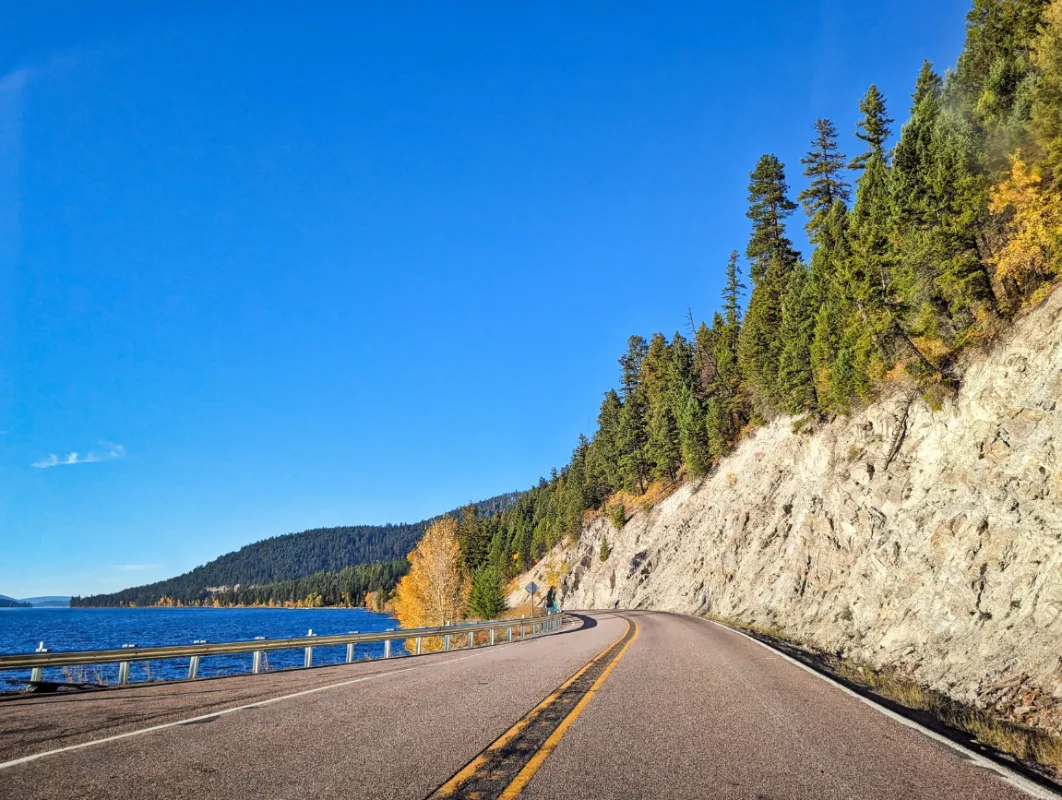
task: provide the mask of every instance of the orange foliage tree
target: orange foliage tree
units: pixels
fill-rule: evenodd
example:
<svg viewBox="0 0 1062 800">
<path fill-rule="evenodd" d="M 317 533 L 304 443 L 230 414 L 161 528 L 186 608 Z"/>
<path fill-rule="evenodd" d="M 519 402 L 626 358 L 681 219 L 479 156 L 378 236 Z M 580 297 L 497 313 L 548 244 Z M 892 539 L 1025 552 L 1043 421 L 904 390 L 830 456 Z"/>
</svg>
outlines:
<svg viewBox="0 0 1062 800">
<path fill-rule="evenodd" d="M 1059 261 L 1062 254 L 1062 212 L 1058 195 L 1044 184 L 1038 166 L 1029 167 L 1019 158 L 1013 158 L 1010 175 L 992 191 L 990 211 L 1007 219 L 1004 226 L 1005 243 L 989 260 L 994 269 L 996 278 L 1012 297 L 1020 298 L 1039 283 L 1054 276 L 1059 270 Z"/>
<path fill-rule="evenodd" d="M 395 589 L 394 606 L 395 614 L 403 628 L 437 626 L 463 620 L 468 598 L 468 582 L 463 570 L 461 549 L 457 536 L 457 522 L 448 517 L 432 524 L 414 550 L 409 554 L 410 570 Z M 423 651 L 441 650 L 443 641 L 438 637 L 423 640 Z M 415 645 L 410 639 L 405 646 L 412 651 Z"/>
</svg>

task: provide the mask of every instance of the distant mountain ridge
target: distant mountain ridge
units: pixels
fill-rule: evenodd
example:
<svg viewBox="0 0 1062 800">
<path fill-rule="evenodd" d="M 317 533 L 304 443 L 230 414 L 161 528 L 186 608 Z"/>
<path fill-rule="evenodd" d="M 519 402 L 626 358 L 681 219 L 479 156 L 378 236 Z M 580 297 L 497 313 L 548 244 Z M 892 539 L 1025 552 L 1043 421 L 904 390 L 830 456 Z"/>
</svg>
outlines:
<svg viewBox="0 0 1062 800">
<path fill-rule="evenodd" d="M 403 560 L 419 540 L 434 518 L 414 523 L 350 526 L 314 529 L 272 537 L 245 546 L 176 577 L 113 593 L 71 598 L 70 606 L 101 607 L 128 605 L 147 606 L 166 600 L 184 604 L 201 603 L 215 593 L 241 585 L 263 585 L 302 578 L 318 572 L 338 572 L 347 566 Z M 521 493 L 511 492 L 472 504 L 480 516 L 490 516 L 514 505 Z"/>
<path fill-rule="evenodd" d="M 71 596 L 65 595 L 59 596 L 44 596 L 21 598 L 22 602 L 27 603 L 34 607 L 70 607 Z"/>
</svg>

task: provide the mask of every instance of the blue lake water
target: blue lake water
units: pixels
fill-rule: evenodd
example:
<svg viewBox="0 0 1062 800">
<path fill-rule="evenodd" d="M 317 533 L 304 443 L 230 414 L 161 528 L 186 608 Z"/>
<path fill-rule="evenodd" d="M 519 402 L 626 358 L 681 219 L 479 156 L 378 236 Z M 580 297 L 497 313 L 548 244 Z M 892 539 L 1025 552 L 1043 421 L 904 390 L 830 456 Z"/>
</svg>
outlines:
<svg viewBox="0 0 1062 800">
<path fill-rule="evenodd" d="M 359 609 L 284 609 L 200 608 L 14 609 L 4 608 L 0 610 L 0 654 L 33 652 L 41 642 L 51 651 L 118 649 L 124 644 L 135 644 L 140 647 L 188 644 L 203 638 L 211 643 L 252 640 L 257 636 L 273 639 L 305 636 L 309 630 L 324 636 L 356 631 L 366 633 L 398 628 L 396 618 Z M 187 678 L 188 659 L 133 663 L 130 676 L 133 681 Z M 198 674 L 202 677 L 250 672 L 252 656 L 248 654 L 203 658 Z M 44 679 L 117 682 L 117 665 L 104 665 L 72 670 L 66 674 L 58 670 L 45 670 Z M 303 666 L 303 650 L 268 651 L 267 668 L 274 669 Z M 346 646 L 314 648 L 314 665 L 343 662 Z M 16 689 L 20 686 L 7 681 L 28 679 L 29 673 L 0 672 L 0 691 Z M 381 657 L 384 651 L 382 642 L 357 646 L 356 658 Z"/>
</svg>

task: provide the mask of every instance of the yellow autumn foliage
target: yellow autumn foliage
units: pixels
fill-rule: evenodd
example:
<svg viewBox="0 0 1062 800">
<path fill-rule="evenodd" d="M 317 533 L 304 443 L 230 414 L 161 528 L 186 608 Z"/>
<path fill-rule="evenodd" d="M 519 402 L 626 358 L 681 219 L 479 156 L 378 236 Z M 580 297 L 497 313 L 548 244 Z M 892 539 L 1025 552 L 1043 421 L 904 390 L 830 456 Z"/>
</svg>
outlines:
<svg viewBox="0 0 1062 800">
<path fill-rule="evenodd" d="M 457 524 L 454 519 L 447 517 L 432 524 L 414 550 L 409 554 L 410 570 L 397 586 L 394 597 L 394 613 L 403 628 L 439 626 L 464 619 L 467 606 L 469 586 L 462 567 L 462 556 L 457 534 Z M 423 640 L 423 651 L 434 651 L 442 649 L 441 636 Z M 405 646 L 412 651 L 416 645 L 410 639 Z"/>
<path fill-rule="evenodd" d="M 1038 283 L 1055 275 L 1059 270 L 1062 245 L 1062 199 L 1044 183 L 1038 166 L 1029 167 L 1020 158 L 1014 157 L 1010 175 L 992 190 L 990 210 L 993 214 L 1005 216 L 1004 231 L 1005 243 L 989 260 L 998 281 L 1012 294 L 1022 296 Z"/>
</svg>

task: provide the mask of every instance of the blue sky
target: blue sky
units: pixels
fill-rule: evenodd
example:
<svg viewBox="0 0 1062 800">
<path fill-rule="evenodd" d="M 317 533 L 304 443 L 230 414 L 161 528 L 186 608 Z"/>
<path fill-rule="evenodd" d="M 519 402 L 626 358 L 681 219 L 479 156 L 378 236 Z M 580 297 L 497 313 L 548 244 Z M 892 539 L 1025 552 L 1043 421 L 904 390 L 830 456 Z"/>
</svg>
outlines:
<svg viewBox="0 0 1062 800">
<path fill-rule="evenodd" d="M 145 12 L 139 3 L 24 3 L 5 12 L 0 51 L 0 592 L 16 596 L 107 591 L 176 574 L 256 539 L 315 526 L 417 520 L 468 501 L 527 486 L 566 460 L 579 432 L 591 432 L 602 391 L 613 385 L 627 335 L 684 329 L 687 306 L 701 320 L 716 308 L 726 254 L 747 241 L 747 174 L 761 153 L 773 151 L 786 163 L 794 195 L 802 185 L 799 163 L 818 115 L 834 118 L 851 155 L 858 99 L 873 80 L 902 120 L 922 57 L 949 66 L 960 50 L 967 1 L 863 3 L 779 1 L 753 4 L 539 3 L 225 4 L 170 4 L 181 10 Z"/>
</svg>

